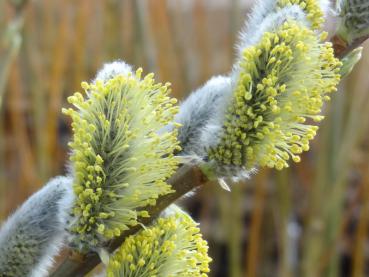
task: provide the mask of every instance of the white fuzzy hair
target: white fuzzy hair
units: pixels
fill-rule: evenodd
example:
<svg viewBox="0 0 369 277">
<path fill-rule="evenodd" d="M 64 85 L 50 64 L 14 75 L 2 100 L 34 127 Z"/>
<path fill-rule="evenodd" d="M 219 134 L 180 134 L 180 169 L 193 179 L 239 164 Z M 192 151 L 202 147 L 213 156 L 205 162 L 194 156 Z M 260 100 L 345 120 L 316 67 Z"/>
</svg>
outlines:
<svg viewBox="0 0 369 277">
<path fill-rule="evenodd" d="M 240 33 L 237 47 L 238 57 L 244 48 L 253 45 L 258 42 L 263 34 L 267 31 L 271 31 L 275 30 L 275 26 L 280 26 L 281 23 L 278 23 L 278 21 L 284 22 L 287 18 L 294 19 L 310 27 L 310 23 L 305 17 L 303 10 L 297 5 L 288 6 L 278 11 L 277 8 L 277 0 L 257 0 L 254 5 Z M 330 0 L 319 0 L 319 5 L 326 17 L 330 9 Z"/>
<path fill-rule="evenodd" d="M 261 9 L 259 10 L 256 6 L 251 15 L 249 20 L 241 32 L 239 36 L 239 40 L 237 46 L 238 53 L 238 57 L 240 57 L 244 49 L 250 46 L 257 44 L 263 36 L 265 32 L 272 32 L 279 28 L 283 23 L 290 19 L 295 20 L 305 25 L 310 25 L 306 19 L 306 16 L 302 9 L 297 5 L 294 5 L 281 9 L 277 12 L 273 12 L 273 8 L 270 12 L 266 7 L 268 1 L 263 1 L 260 5 Z M 270 4 L 270 7 L 273 7 L 273 4 Z M 262 18 L 265 12 L 266 16 Z M 251 27 L 256 26 L 258 27 Z"/>
<path fill-rule="evenodd" d="M 225 76 L 216 76 L 211 79 L 203 86 L 194 92 L 181 104 L 179 113 L 176 115 L 174 120 L 182 125 L 179 130 L 179 134 L 178 136 L 182 150 L 181 155 L 192 155 L 202 157 L 206 156 L 206 150 L 209 146 L 217 143 L 218 139 L 217 128 L 209 127 L 216 124 L 221 128 L 224 119 L 225 109 L 231 98 L 232 91 L 230 78 Z"/>
<path fill-rule="evenodd" d="M 104 64 L 104 65 L 100 71 L 99 70 L 94 80 L 95 83 L 98 79 L 99 80 L 104 82 L 118 75 L 128 75 L 128 74 L 133 72 L 132 66 L 128 64 L 123 61 L 118 60 L 113 62 Z"/>
<path fill-rule="evenodd" d="M 70 208 L 72 207 L 74 196 L 72 188 L 72 178 L 68 177 L 56 177 L 48 182 L 44 187 L 29 198 L 2 226 L 0 230 L 0 276 L 19 276 L 40 277 L 48 275 L 48 270 L 53 262 L 53 258 L 61 248 L 66 235 L 66 228 L 68 220 Z"/>
</svg>

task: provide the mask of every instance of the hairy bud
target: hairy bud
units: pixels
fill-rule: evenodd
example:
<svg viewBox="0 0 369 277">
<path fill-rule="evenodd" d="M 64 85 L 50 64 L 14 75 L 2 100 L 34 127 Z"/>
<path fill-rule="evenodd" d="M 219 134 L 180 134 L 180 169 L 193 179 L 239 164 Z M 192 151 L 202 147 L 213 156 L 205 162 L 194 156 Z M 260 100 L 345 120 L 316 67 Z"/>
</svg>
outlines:
<svg viewBox="0 0 369 277">
<path fill-rule="evenodd" d="M 57 177 L 49 182 L 46 186 L 32 196 L 5 222 L 0 231 L 0 276 L 8 277 L 31 276 L 36 277 L 47 276 L 47 271 L 52 263 L 52 259 L 58 252 L 64 239 L 66 234 L 65 230 L 73 200 L 72 179 L 67 177 Z"/>
<path fill-rule="evenodd" d="M 368 36 L 369 34 L 369 2 L 366 0 L 338 0 L 339 18 L 339 25 L 337 33 L 350 44 L 355 40 L 361 37 Z"/>
</svg>

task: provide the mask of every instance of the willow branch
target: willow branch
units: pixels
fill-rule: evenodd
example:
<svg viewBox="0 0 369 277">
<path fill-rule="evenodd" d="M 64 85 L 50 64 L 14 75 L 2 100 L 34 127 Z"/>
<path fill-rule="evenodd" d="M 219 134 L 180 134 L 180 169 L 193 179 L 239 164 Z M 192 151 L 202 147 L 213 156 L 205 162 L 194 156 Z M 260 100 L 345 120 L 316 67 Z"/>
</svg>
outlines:
<svg viewBox="0 0 369 277">
<path fill-rule="evenodd" d="M 162 197 L 157 201 L 157 205 L 152 207 L 150 211 L 151 217 L 142 220 L 142 225 L 149 225 L 164 209 L 187 193 L 198 187 L 203 185 L 208 182 L 207 178 L 197 166 L 188 166 L 186 165 L 181 167 L 173 177 L 169 179 L 168 183 L 171 184 L 175 192 L 171 194 Z M 78 277 L 83 276 L 92 270 L 101 262 L 99 256 L 94 252 L 90 252 L 84 255 L 79 254 L 70 250 L 69 254 L 62 263 L 51 275 L 51 277 Z M 332 38 L 333 47 L 337 57 L 342 58 L 358 46 L 368 38 L 366 37 L 356 41 L 351 46 L 344 43 L 337 35 Z M 112 252 L 120 246 L 128 236 L 134 234 L 142 228 L 140 224 L 123 233 L 119 238 L 118 238 L 111 241 L 106 247 L 109 252 Z"/>
</svg>

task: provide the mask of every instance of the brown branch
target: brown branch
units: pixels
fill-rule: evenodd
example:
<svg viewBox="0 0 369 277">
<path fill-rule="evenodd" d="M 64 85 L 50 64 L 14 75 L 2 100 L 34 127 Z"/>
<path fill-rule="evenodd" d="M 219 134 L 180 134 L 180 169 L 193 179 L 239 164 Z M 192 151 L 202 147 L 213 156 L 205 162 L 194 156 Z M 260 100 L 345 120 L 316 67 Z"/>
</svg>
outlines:
<svg viewBox="0 0 369 277">
<path fill-rule="evenodd" d="M 157 205 L 152 207 L 150 211 L 151 217 L 142 219 L 141 223 L 144 225 L 148 225 L 167 207 L 185 194 L 206 183 L 208 180 L 199 168 L 195 166 L 191 167 L 184 164 L 173 177 L 168 180 L 168 183 L 171 184 L 175 192 L 171 194 L 162 197 L 157 201 Z M 96 253 L 92 252 L 82 255 L 71 251 L 69 255 L 51 276 L 54 277 L 76 277 L 83 276 L 89 272 L 100 263 L 100 259 Z M 106 247 L 109 252 L 112 252 L 122 244 L 126 237 L 135 233 L 142 228 L 139 224 L 124 233 L 118 238 L 111 241 Z"/>
<path fill-rule="evenodd" d="M 143 225 L 148 225 L 167 207 L 181 197 L 190 191 L 207 183 L 208 179 L 196 165 L 191 167 L 186 165 L 181 167 L 173 177 L 168 181 L 176 192 L 159 198 L 156 206 L 152 207 L 150 213 L 152 217 L 141 220 Z M 51 277 L 78 277 L 83 276 L 92 270 L 101 262 L 99 256 L 94 252 L 90 252 L 85 255 L 82 255 L 71 251 L 62 263 L 51 275 Z M 343 40 L 339 36 L 335 35 L 331 40 L 335 53 L 338 58 L 342 58 L 365 41 L 368 37 L 360 38 L 349 45 Z M 112 252 L 122 244 L 126 237 L 135 233 L 143 227 L 139 225 L 125 232 L 118 238 L 111 241 L 106 247 L 109 252 Z"/>
<path fill-rule="evenodd" d="M 368 36 L 361 37 L 355 40 L 351 43 L 350 44 L 342 38 L 337 34 L 333 36 L 331 40 L 335 54 L 336 57 L 341 59 L 343 58 L 353 50 L 360 46 L 361 44 L 369 38 L 369 34 Z"/>
</svg>

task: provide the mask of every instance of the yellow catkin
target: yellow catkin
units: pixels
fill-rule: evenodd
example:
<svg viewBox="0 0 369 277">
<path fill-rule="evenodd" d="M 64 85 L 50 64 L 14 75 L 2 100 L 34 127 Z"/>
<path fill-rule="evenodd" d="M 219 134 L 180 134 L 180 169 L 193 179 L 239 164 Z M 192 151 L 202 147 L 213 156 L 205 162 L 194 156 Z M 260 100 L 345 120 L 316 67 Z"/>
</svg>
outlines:
<svg viewBox="0 0 369 277">
<path fill-rule="evenodd" d="M 73 223 L 71 229 L 77 243 L 92 245 L 97 245 L 102 241 L 118 236 L 124 231 L 137 224 L 140 217 L 149 217 L 146 207 L 155 204 L 158 197 L 172 192 L 171 186 L 165 182 L 176 170 L 178 165 L 178 160 L 173 154 L 179 147 L 177 139 L 177 128 L 170 132 L 158 133 L 161 129 L 171 121 L 178 110 L 175 99 L 169 97 L 169 85 L 156 84 L 153 78 L 153 73 L 141 78 L 141 70 L 137 70 L 136 74 L 119 75 L 103 83 L 99 81 L 95 84 L 81 83 L 86 95 L 77 92 L 67 100 L 76 108 L 62 110 L 72 118 L 73 141 L 69 144 L 72 150 L 71 160 L 74 174 L 74 188 L 76 199 L 72 213 L 76 219 Z"/>
<path fill-rule="evenodd" d="M 182 212 L 179 212 L 166 218 L 160 218 L 155 221 L 153 225 L 127 238 L 121 246 L 110 259 L 107 270 L 107 276 L 112 277 L 124 276 L 129 277 L 176 276 L 187 277 L 206 277 L 209 270 L 209 264 L 211 260 L 208 255 L 208 249 L 207 242 L 203 240 L 196 223 L 186 214 Z"/>
<path fill-rule="evenodd" d="M 339 72 L 341 64 L 335 57 L 330 43 L 322 43 L 315 33 L 311 30 L 294 21 L 287 21 L 274 33 L 265 33 L 258 44 L 245 49 L 239 65 L 239 74 L 232 102 L 226 114 L 221 141 L 218 146 L 209 150 L 209 157 L 224 165 L 234 165 L 249 168 L 256 166 L 267 166 L 273 168 L 281 169 L 288 166 L 287 162 L 291 157 L 294 162 L 300 162 L 300 154 L 309 149 L 309 140 L 313 139 L 318 128 L 314 123 L 322 120 L 321 111 L 323 102 L 329 100 L 329 94 L 335 90 L 340 78 Z"/>
</svg>

